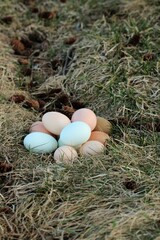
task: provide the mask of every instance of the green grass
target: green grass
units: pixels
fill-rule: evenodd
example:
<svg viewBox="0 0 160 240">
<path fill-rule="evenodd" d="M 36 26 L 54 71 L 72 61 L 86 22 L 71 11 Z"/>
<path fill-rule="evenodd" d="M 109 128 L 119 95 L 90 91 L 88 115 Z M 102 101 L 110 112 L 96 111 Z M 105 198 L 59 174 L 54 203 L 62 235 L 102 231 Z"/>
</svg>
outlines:
<svg viewBox="0 0 160 240">
<path fill-rule="evenodd" d="M 35 6 L 42 10 L 57 10 L 58 17 L 51 20 L 40 19 L 37 14 L 31 12 L 30 8 L 23 3 L 16 0 L 6 1 L 1 2 L 2 16 L 13 15 L 13 21 L 11 26 L 1 22 L 2 33 L 9 37 L 8 41 L 2 41 L 0 58 L 2 63 L 1 85 L 3 92 L 0 96 L 1 147 L 0 158 L 0 164 L 5 162 L 13 165 L 13 169 L 10 173 L 0 167 L 1 180 L 0 185 L 0 236 L 3 240 L 18 239 L 48 240 L 55 239 L 72 240 L 76 239 L 83 240 L 159 240 L 160 213 L 159 200 L 160 143 L 159 124 L 160 120 L 159 47 L 160 30 L 158 22 L 159 1 L 99 1 L 94 0 L 80 1 L 69 0 L 62 4 L 58 1 L 37 1 Z M 31 96 L 41 89 L 55 89 L 59 87 L 74 99 L 81 101 L 98 115 L 109 119 L 113 125 L 112 138 L 104 153 L 94 157 L 82 157 L 71 166 L 62 164 L 58 165 L 54 162 L 53 155 L 38 155 L 27 152 L 22 145 L 22 139 L 26 134 L 32 122 L 41 119 L 41 113 L 23 108 L 21 104 L 17 105 L 7 100 L 13 93 L 24 91 Z M 9 46 L 11 39 L 25 35 L 31 32 L 32 28 L 44 32 L 47 37 L 47 47 L 42 48 L 38 57 L 30 58 L 30 60 L 40 59 L 41 75 L 24 77 L 19 66 L 15 62 L 15 57 Z M 44 68 L 43 64 L 59 57 L 65 61 L 71 46 L 65 44 L 64 40 L 71 36 L 77 36 L 77 41 L 72 45 L 75 49 L 74 56 L 66 74 L 62 76 L 61 65 L 55 70 L 53 80 L 48 83 L 49 68 Z M 25 81 L 30 81 L 34 76 L 38 85 L 28 90 Z M 52 94 L 48 105 L 54 106 L 57 95 Z M 153 59 L 144 61 L 145 53 L 154 53 Z M 132 41 L 135 35 L 139 36 L 138 40 Z"/>
</svg>

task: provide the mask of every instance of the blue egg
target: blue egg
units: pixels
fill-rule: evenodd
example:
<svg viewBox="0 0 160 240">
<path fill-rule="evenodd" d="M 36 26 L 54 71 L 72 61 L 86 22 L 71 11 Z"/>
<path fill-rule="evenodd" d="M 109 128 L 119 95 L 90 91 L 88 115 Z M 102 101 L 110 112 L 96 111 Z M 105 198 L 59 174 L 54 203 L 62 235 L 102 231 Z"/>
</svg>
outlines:
<svg viewBox="0 0 160 240">
<path fill-rule="evenodd" d="M 37 153 L 50 153 L 54 151 L 57 147 L 57 142 L 55 138 L 48 134 L 40 132 L 32 132 L 25 137 L 23 142 L 26 149 L 32 152 Z"/>
<path fill-rule="evenodd" d="M 60 134 L 60 138 L 59 141 L 60 145 L 64 145 L 75 146 L 80 145 L 87 141 L 89 138 L 91 134 L 91 129 L 89 125 L 83 122 L 79 121 L 74 121 L 76 122 L 73 122 L 64 127 Z"/>
<path fill-rule="evenodd" d="M 81 146 L 83 144 L 73 145 L 75 144 L 70 145 L 68 144 L 64 144 L 61 140 L 60 138 L 58 141 L 58 147 L 66 146 L 70 146 L 74 147 L 74 149 L 78 150 Z"/>
</svg>

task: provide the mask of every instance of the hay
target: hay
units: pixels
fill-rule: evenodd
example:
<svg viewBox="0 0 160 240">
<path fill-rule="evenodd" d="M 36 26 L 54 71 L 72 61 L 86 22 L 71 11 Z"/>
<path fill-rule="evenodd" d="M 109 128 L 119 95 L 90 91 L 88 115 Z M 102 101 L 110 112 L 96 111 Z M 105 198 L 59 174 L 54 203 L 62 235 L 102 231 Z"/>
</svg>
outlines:
<svg viewBox="0 0 160 240">
<path fill-rule="evenodd" d="M 159 107 L 159 64 L 157 55 L 159 30 L 156 21 L 157 17 L 156 0 L 151 7 L 146 1 L 124 1 L 114 5 L 109 1 L 82 1 L 78 3 L 72 0 L 65 3 L 58 1 L 36 1 L 36 7 L 41 10 L 57 10 L 60 17 L 51 21 L 39 19 L 37 15 L 29 11 L 34 7 L 34 1 L 27 6 L 24 1 L 13 0 L 2 3 L 3 15 L 13 15 L 14 19 L 10 26 L 1 22 L 2 32 L 0 39 L 0 130 L 1 134 L 0 141 L 1 146 L 0 159 L 0 176 L 0 236 L 2 240 L 18 239 L 49 240 L 53 239 L 106 240 L 132 240 L 159 239 L 160 210 L 159 205 L 160 137 L 158 128 L 160 112 Z M 82 157 L 72 166 L 54 164 L 53 154 L 47 155 L 38 155 L 27 152 L 22 143 L 32 122 L 41 119 L 41 113 L 33 109 L 25 109 L 22 103 L 17 104 L 9 100 L 13 94 L 21 94 L 27 97 L 34 97 L 37 92 L 60 88 L 74 98 L 84 102 L 86 106 L 92 108 L 97 115 L 111 119 L 113 126 L 112 139 L 104 154 L 96 157 Z M 40 76 L 41 81 L 37 87 L 29 89 L 23 84 L 25 77 L 20 74 L 17 59 L 10 45 L 11 38 L 20 37 L 32 30 L 34 27 L 45 32 L 49 43 L 47 49 L 43 48 L 38 57 L 43 65 L 43 60 L 49 62 L 58 56 L 66 61 L 66 54 L 71 46 L 65 46 L 64 41 L 67 37 L 76 35 L 77 40 L 73 45 L 75 51 L 66 72 L 59 66 L 54 76 L 47 77 L 48 72 L 43 68 L 44 79 Z M 143 61 L 143 55 L 152 50 L 156 57 L 151 61 Z M 140 35 L 140 40 L 133 41 L 135 33 Z M 55 100 L 52 95 L 51 102 Z M 134 45 L 129 45 L 129 40 Z M 9 164 L 5 168 L 3 164 Z"/>
</svg>

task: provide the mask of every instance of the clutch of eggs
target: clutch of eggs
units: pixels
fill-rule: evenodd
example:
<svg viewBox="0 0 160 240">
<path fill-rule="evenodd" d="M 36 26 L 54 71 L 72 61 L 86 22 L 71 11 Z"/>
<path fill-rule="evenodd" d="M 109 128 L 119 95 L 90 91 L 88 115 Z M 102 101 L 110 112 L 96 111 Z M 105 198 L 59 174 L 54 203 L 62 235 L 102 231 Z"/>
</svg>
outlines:
<svg viewBox="0 0 160 240">
<path fill-rule="evenodd" d="M 62 163 L 70 164 L 77 160 L 78 155 L 83 156 L 90 156 L 98 154 L 104 151 L 105 147 L 110 139 L 109 135 L 112 127 L 110 122 L 106 119 L 95 115 L 95 113 L 91 110 L 86 108 L 82 108 L 74 112 L 72 116 L 71 120 L 63 114 L 55 111 L 45 113 L 42 118 L 42 121 L 38 121 L 32 124 L 29 130 L 29 134 L 25 137 L 23 142 L 26 149 L 33 153 L 41 154 L 42 153 L 50 153 L 54 152 L 54 159 L 56 163 Z"/>
</svg>

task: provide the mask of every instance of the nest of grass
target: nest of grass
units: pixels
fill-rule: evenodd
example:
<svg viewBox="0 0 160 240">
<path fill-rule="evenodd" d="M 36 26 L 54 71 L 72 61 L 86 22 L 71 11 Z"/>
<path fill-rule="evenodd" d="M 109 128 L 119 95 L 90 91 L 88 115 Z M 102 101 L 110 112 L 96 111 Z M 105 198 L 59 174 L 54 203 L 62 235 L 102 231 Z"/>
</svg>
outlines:
<svg viewBox="0 0 160 240">
<path fill-rule="evenodd" d="M 0 71 L 1 75 L 0 84 L 0 129 L 1 133 L 0 144 L 0 238 L 5 240 L 16 239 L 50 240 L 55 239 L 72 240 L 76 239 L 83 240 L 117 240 L 159 239 L 160 214 L 159 199 L 160 144 L 159 71 L 159 63 L 158 59 L 159 49 L 159 28 L 157 24 L 157 1 L 153 1 L 151 6 L 149 1 L 114 1 L 78 1 L 21 1 L 13 0 L 2 3 L 2 16 L 0 22 L 2 30 L 0 37 Z M 27 133 L 32 122 L 39 120 L 44 112 L 52 110 L 57 110 L 69 115 L 73 110 L 88 106 L 98 115 L 109 119 L 113 125 L 112 139 L 104 154 L 94 157 L 82 157 L 72 166 L 55 164 L 52 154 L 48 155 L 38 155 L 27 152 L 22 144 L 22 140 Z"/>
</svg>

